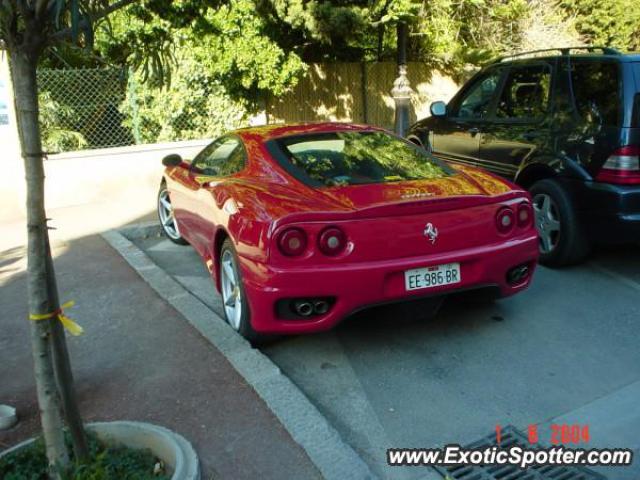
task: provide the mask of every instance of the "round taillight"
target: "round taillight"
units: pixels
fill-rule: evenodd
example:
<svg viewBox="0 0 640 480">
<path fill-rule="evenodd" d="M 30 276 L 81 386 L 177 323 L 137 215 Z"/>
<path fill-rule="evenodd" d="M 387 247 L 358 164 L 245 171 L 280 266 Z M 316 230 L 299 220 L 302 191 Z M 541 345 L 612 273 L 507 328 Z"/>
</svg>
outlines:
<svg viewBox="0 0 640 480">
<path fill-rule="evenodd" d="M 496 225 L 499 232 L 503 234 L 509 233 L 514 227 L 515 223 L 515 215 L 513 211 L 508 207 L 504 207 L 497 212 L 496 219 Z"/>
<path fill-rule="evenodd" d="M 336 227 L 329 227 L 321 232 L 318 238 L 318 246 L 321 252 L 327 255 L 337 255 L 345 249 L 347 244 L 347 239 L 345 233 L 340 229 Z"/>
<path fill-rule="evenodd" d="M 307 235 L 301 228 L 289 228 L 282 232 L 278 237 L 278 247 L 283 254 L 287 256 L 299 256 L 306 250 L 307 244 Z"/>
<path fill-rule="evenodd" d="M 517 222 L 519 227 L 524 228 L 528 227 L 532 224 L 533 218 L 533 211 L 531 205 L 528 203 L 522 203 L 518 206 L 517 213 Z"/>
</svg>

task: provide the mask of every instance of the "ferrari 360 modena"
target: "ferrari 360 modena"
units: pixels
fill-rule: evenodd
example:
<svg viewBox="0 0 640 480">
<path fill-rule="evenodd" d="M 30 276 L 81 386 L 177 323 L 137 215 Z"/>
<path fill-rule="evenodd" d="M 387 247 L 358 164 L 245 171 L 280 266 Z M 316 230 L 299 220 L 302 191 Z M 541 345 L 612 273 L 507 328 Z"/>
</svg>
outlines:
<svg viewBox="0 0 640 480">
<path fill-rule="evenodd" d="M 375 305 L 442 296 L 455 292 L 480 289 L 502 297 L 518 293 L 529 285 L 537 262 L 538 242 L 529 193 L 503 179 L 476 168 L 449 165 L 402 138 L 379 128 L 349 124 L 317 124 L 257 127 L 238 130 L 216 139 L 189 162 L 174 153 L 164 158 L 165 169 L 158 196 L 158 214 L 164 232 L 174 243 L 189 243 L 204 260 L 222 297 L 227 322 L 251 341 L 267 334 L 296 334 L 329 329 L 354 312 Z"/>
</svg>

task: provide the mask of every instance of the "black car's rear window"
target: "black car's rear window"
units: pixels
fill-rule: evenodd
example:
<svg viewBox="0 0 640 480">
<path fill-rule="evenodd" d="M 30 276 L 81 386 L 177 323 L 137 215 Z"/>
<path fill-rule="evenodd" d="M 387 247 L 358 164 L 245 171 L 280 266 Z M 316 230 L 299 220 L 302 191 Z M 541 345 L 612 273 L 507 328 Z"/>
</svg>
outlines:
<svg viewBox="0 0 640 480">
<path fill-rule="evenodd" d="M 571 78 L 576 110 L 581 119 L 588 123 L 612 126 L 620 126 L 621 120 L 621 107 L 619 73 L 619 66 L 618 62 L 584 61 L 572 61 Z"/>
<path fill-rule="evenodd" d="M 634 98 L 634 102 L 632 120 L 632 127 L 640 128 L 640 62 L 633 62 L 633 69 L 635 80 L 636 92 Z"/>
<path fill-rule="evenodd" d="M 393 182 L 406 180 L 435 179 L 451 175 L 454 171 L 434 158 L 426 152 L 410 143 L 384 132 L 368 132 L 341 132 L 303 135 L 276 140 L 279 150 L 276 155 L 285 168 L 302 182 L 314 186 L 337 186 Z"/>
</svg>

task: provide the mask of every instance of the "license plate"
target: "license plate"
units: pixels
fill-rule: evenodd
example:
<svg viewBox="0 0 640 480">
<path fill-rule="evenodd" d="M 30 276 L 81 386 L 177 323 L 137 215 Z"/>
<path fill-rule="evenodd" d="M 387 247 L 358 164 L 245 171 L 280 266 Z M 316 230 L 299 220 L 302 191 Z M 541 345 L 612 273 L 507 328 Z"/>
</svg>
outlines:
<svg viewBox="0 0 640 480">
<path fill-rule="evenodd" d="M 448 264 L 423 268 L 413 269 L 405 271 L 405 286 L 407 291 L 418 290 L 459 283 L 461 280 L 460 263 L 452 263 Z"/>
</svg>

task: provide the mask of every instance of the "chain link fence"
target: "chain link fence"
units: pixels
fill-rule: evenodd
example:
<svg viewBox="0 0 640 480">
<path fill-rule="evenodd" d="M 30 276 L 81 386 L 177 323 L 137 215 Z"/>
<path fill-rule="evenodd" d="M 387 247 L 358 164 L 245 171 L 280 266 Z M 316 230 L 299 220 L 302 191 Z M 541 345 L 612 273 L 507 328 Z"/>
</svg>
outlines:
<svg viewBox="0 0 640 480">
<path fill-rule="evenodd" d="M 38 82 L 40 93 L 41 126 L 46 149 L 57 151 L 63 151 L 81 148 L 101 148 L 131 145 L 136 142 L 131 129 L 123 125 L 124 116 L 121 112 L 121 106 L 126 98 L 128 77 L 126 69 L 118 68 L 101 68 L 97 69 L 42 69 L 38 71 Z"/>
<path fill-rule="evenodd" d="M 147 143 L 166 142 L 204 138 L 211 138 L 245 123 L 246 113 L 241 106 L 235 104 L 226 96 L 197 83 L 176 82 L 162 89 L 153 88 L 139 81 L 134 73 L 126 69 L 114 67 L 90 69 L 39 69 L 38 74 L 40 121 L 44 149 L 49 153 L 56 153 L 88 149 L 106 148 Z"/>
<path fill-rule="evenodd" d="M 213 138 L 229 130 L 248 124 L 250 120 L 244 107 L 227 96 L 221 88 L 213 88 L 207 81 L 199 83 L 191 77 L 179 78 L 168 87 L 158 90 L 136 80 L 136 75 L 123 68 L 102 68 L 98 69 L 43 69 L 38 71 L 41 123 L 45 149 L 50 153 L 202 138 Z M 268 123 L 288 123 L 318 121 L 352 121 L 393 128 L 394 102 L 389 93 L 397 74 L 397 66 L 391 62 L 371 63 L 343 63 L 311 64 L 307 74 L 292 91 L 278 97 L 266 97 L 263 114 Z M 414 91 L 412 98 L 414 120 L 428 115 L 428 104 L 434 100 L 448 100 L 457 89 L 455 82 L 423 63 L 411 62 L 407 71 Z"/>
</svg>

